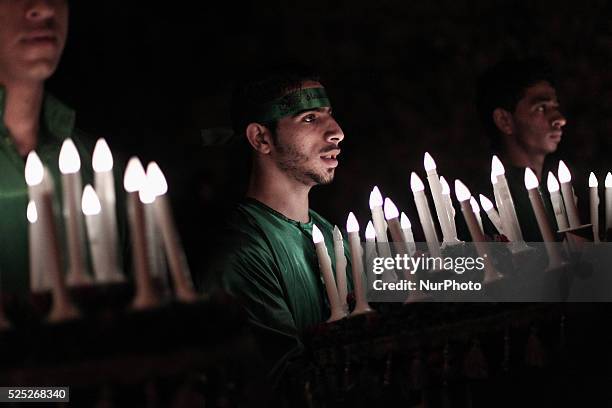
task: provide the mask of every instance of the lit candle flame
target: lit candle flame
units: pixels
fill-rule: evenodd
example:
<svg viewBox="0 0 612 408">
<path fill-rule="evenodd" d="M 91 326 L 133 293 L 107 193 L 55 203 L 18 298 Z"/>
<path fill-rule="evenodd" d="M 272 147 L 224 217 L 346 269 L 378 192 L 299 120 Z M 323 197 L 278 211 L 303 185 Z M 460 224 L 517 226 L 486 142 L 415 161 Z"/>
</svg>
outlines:
<svg viewBox="0 0 612 408">
<path fill-rule="evenodd" d="M 562 183 L 567 183 L 571 182 L 571 174 L 568 168 L 565 163 L 561 160 L 560 159 L 558 170 L 558 174 L 559 182 Z"/>
<path fill-rule="evenodd" d="M 455 193 L 458 200 L 460 202 L 466 201 L 470 199 L 471 195 L 471 194 L 468 188 L 460 180 L 456 179 L 455 182 Z"/>
<path fill-rule="evenodd" d="M 429 171 L 437 169 L 436 168 L 436 164 L 434 160 L 431 155 L 427 152 L 426 152 L 424 156 L 424 164 L 425 170 L 429 172 Z"/>
<path fill-rule="evenodd" d="M 472 209 L 474 213 L 479 213 L 480 211 L 480 207 L 477 202 L 475 198 L 473 197 L 474 196 L 470 197 L 470 202 Z"/>
<path fill-rule="evenodd" d="M 350 212 L 348 216 L 347 223 L 347 232 L 358 232 L 359 230 L 359 224 L 353 212 Z"/>
<path fill-rule="evenodd" d="M 598 187 L 598 182 L 597 178 L 593 172 L 591 172 L 589 178 L 589 187 Z"/>
<path fill-rule="evenodd" d="M 321 231 L 320 230 L 316 225 L 317 224 L 313 224 L 313 229 L 312 233 L 313 241 L 316 245 L 318 243 L 324 242 L 324 238 Z"/>
<path fill-rule="evenodd" d="M 553 173 L 549 171 L 547 179 L 547 187 L 549 192 L 552 193 L 556 192 L 560 190 L 560 186 L 556 178 Z"/>
<path fill-rule="evenodd" d="M 374 240 L 376 236 L 375 230 L 373 225 L 372 221 L 369 221 L 366 228 L 365 235 L 366 239 L 370 240 Z"/>
<path fill-rule="evenodd" d="M 166 194 L 168 190 L 167 182 L 165 176 L 156 162 L 150 162 L 147 167 L 147 171 L 146 172 L 147 178 L 152 185 L 151 187 L 153 191 L 156 196 L 160 196 Z"/>
<path fill-rule="evenodd" d="M 157 196 L 155 192 L 156 190 L 156 186 L 154 180 L 147 174 L 144 182 L 138 193 L 140 200 L 143 204 L 150 204 L 154 202 Z"/>
<path fill-rule="evenodd" d="M 85 215 L 89 216 L 98 215 L 101 211 L 101 205 L 98 196 L 92 186 L 88 184 L 85 186 L 82 197 L 82 210 Z"/>
<path fill-rule="evenodd" d="M 537 188 L 539 184 L 537 177 L 534 172 L 530 168 L 526 168 L 525 170 L 524 177 L 524 182 L 527 189 L 527 190 L 531 190 Z"/>
<path fill-rule="evenodd" d="M 95 172 L 107 172 L 112 170 L 113 166 L 113 159 L 112 154 L 108 145 L 104 138 L 100 138 L 96 143 L 93 153 L 92 162 L 92 167 Z"/>
<path fill-rule="evenodd" d="M 80 158 L 76 147 L 71 138 L 67 138 L 63 143 L 59 156 L 59 167 L 62 174 L 71 174 L 76 173 L 80 170 L 81 164 Z"/>
<path fill-rule="evenodd" d="M 425 187 L 422 181 L 418 175 L 414 172 L 412 172 L 411 176 L 411 180 L 410 182 L 412 191 L 415 192 L 422 191 L 426 188 Z"/>
<path fill-rule="evenodd" d="M 450 195 L 450 188 L 448 183 L 444 177 L 442 176 L 440 177 L 440 181 L 442 188 L 442 194 L 445 195 Z"/>
<path fill-rule="evenodd" d="M 400 222 L 402 230 L 403 229 L 411 229 L 411 223 L 409 219 L 404 212 L 402 212 L 400 218 Z"/>
<path fill-rule="evenodd" d="M 385 220 L 389 220 L 400 217 L 399 216 L 399 212 L 396 206 L 392 201 L 391 199 L 387 198 L 385 198 L 384 205 L 384 210 Z"/>
<path fill-rule="evenodd" d="M 36 206 L 34 201 L 29 201 L 28 206 L 27 204 L 27 209 L 26 213 L 28 221 L 32 224 L 36 223 L 38 219 L 38 216 Z"/>
<path fill-rule="evenodd" d="M 608 172 L 605 179 L 605 187 L 608 188 L 612 188 L 612 173 Z"/>
<path fill-rule="evenodd" d="M 380 191 L 378 187 L 376 185 L 370 193 L 369 204 L 371 210 L 375 207 L 382 207 L 383 203 L 383 199 Z"/>
<path fill-rule="evenodd" d="M 497 176 L 505 174 L 505 169 L 499 158 L 495 155 L 493 155 L 491 169 L 492 167 L 491 173 L 493 178 L 493 175 Z"/>
<path fill-rule="evenodd" d="M 480 203 L 485 212 L 487 212 L 494 208 L 494 206 L 490 199 L 489 199 L 485 196 L 481 194 L 479 195 Z"/>
<path fill-rule="evenodd" d="M 30 186 L 34 186 L 42 183 L 44 174 L 44 168 L 42 163 L 39 157 L 34 150 L 28 154 L 25 166 L 25 175 L 26 183 Z"/>
<path fill-rule="evenodd" d="M 139 191 L 142 188 L 146 181 L 146 177 L 144 169 L 140 161 L 137 157 L 132 157 L 127 164 L 124 176 L 124 187 L 126 191 L 131 193 Z"/>
</svg>

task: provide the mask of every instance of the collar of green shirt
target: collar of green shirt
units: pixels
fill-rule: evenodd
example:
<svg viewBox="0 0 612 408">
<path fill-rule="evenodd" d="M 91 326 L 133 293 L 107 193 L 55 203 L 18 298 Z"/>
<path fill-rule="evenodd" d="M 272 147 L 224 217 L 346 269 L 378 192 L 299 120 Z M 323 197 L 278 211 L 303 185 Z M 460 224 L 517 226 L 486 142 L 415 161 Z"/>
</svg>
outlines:
<svg viewBox="0 0 612 408">
<path fill-rule="evenodd" d="M 71 109 L 62 103 L 51 94 L 45 92 L 41 114 L 41 123 L 44 127 L 40 133 L 42 138 L 50 137 L 63 140 L 71 136 L 74 128 L 75 116 L 75 112 Z M 6 91 L 4 87 L 0 85 L 0 134 L 6 142 L 10 135 L 4 124 L 3 118 L 6 98 Z"/>
</svg>

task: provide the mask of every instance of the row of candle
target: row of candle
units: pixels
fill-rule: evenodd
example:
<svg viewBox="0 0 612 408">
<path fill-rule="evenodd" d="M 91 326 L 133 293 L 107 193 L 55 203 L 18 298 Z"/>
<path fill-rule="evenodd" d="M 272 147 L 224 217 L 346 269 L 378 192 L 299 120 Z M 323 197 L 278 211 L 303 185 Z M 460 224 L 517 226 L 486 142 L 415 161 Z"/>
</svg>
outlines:
<svg viewBox="0 0 612 408">
<path fill-rule="evenodd" d="M 30 223 L 29 234 L 31 290 L 36 291 L 52 288 L 53 304 L 49 319 L 58 320 L 73 317 L 78 313 L 70 301 L 65 284 L 73 286 L 92 283 L 92 279 L 87 271 L 84 233 L 87 232 L 95 282 L 118 282 L 124 280 L 119 263 L 115 189 L 112 154 L 104 139 L 97 140 L 92 159 L 95 188 L 88 184 L 83 190 L 80 173 L 81 163 L 77 148 L 71 139 L 66 139 L 61 149 L 59 157 L 59 167 L 61 174 L 67 255 L 67 277 L 63 277 L 60 246 L 56 228 L 53 203 L 53 181 L 34 150 L 26 157 L 25 176 L 30 200 L 26 213 Z M 160 301 L 152 285 L 152 278 L 165 276 L 164 263 L 155 261 L 166 254 L 177 298 L 182 301 L 193 301 L 196 297 L 190 277 L 190 273 L 166 196 L 167 182 L 159 166 L 153 162 L 148 165 L 146 174 L 138 158 L 132 158 L 128 163 L 124 177 L 124 185 L 128 200 L 128 218 L 131 234 L 136 292 L 134 307 L 141 308 L 155 306 Z"/>
<path fill-rule="evenodd" d="M 388 198 L 384 199 L 377 186 L 373 188 L 369 201 L 372 217 L 366 229 L 366 244 L 376 242 L 379 256 L 390 256 L 390 251 L 387 230 L 389 230 L 393 243 L 403 244 L 403 250 L 412 255 L 416 249 L 410 221 L 404 213 L 400 214 L 394 203 Z M 511 242 L 522 243 L 523 237 L 503 166 L 497 157 L 493 155 L 491 176 L 497 209 L 485 195 L 479 195 L 480 204 L 499 233 L 507 236 Z M 425 153 L 424 163 L 436 213 L 443 236 L 443 245 L 452 245 L 458 243 L 455 221 L 455 212 L 450 195 L 450 188 L 444 177 L 438 177 L 435 162 L 429 153 Z M 581 228 L 569 170 L 561 160 L 558 173 L 560 185 L 553 174 L 549 172 L 547 183 L 560 231 Z M 485 283 L 501 278 L 486 255 L 485 237 L 480 214 L 480 207 L 466 186 L 459 180 L 455 180 L 455 193 L 478 254 L 485 259 Z M 334 280 L 331 265 L 322 234 L 315 225 L 313 235 L 321 271 L 325 284 L 332 313 L 329 322 L 346 316 L 346 294 L 345 267 L 336 269 L 337 286 Z M 554 268 L 563 265 L 563 257 L 554 243 L 556 239 L 545 211 L 542 197 L 538 190 L 539 182 L 534 172 L 528 167 L 525 171 L 525 185 L 549 258 L 549 267 Z M 434 222 L 425 193 L 425 185 L 414 171 L 411 175 L 411 187 L 430 256 L 437 257 L 442 254 Z M 360 227 L 351 212 L 347 224 L 353 269 L 353 280 L 355 284 L 356 307 L 353 313 L 362 313 L 370 310 L 365 297 L 362 250 L 358 233 Z M 592 172 L 589 179 L 591 219 L 595 240 L 598 241 L 598 206 L 597 179 Z M 609 172 L 606 181 L 606 230 L 608 221 L 612 222 L 612 176 Z M 336 226 L 334 230 L 334 243 L 336 259 L 345 256 L 338 249 L 343 237 Z"/>
</svg>

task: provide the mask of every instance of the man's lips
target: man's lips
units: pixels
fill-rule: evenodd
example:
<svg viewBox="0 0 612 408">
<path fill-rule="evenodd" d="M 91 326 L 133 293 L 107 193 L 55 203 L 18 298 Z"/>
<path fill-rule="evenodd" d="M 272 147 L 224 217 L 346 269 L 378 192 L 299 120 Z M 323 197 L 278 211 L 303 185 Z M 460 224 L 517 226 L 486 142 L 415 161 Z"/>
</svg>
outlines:
<svg viewBox="0 0 612 408">
<path fill-rule="evenodd" d="M 549 134 L 549 138 L 555 141 L 560 141 L 563 133 L 562 131 L 555 131 L 557 132 L 552 132 Z"/>
<path fill-rule="evenodd" d="M 57 43 L 58 37 L 53 30 L 35 30 L 25 35 L 21 38 L 21 42 L 28 44 Z"/>
<path fill-rule="evenodd" d="M 341 153 L 340 149 L 335 149 L 324 153 L 321 157 L 321 158 L 328 166 L 333 167 L 337 167 L 338 163 L 337 156 Z"/>
</svg>

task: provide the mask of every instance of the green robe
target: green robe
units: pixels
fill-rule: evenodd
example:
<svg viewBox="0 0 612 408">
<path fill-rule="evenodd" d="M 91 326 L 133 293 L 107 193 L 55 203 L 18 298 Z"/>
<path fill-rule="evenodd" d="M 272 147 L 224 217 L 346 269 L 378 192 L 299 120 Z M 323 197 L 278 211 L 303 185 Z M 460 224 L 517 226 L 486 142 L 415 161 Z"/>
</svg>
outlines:
<svg viewBox="0 0 612 408">
<path fill-rule="evenodd" d="M 290 219 L 254 199 L 247 199 L 237 207 L 220 239 L 221 247 L 212 268 L 208 273 L 218 280 L 226 291 L 238 298 L 245 308 L 259 346 L 267 365 L 264 370 L 270 374 L 274 382 L 278 381 L 292 357 L 299 355 L 303 347 L 299 338 L 300 332 L 309 326 L 318 324 L 329 318 L 328 302 L 318 265 L 317 257 L 312 239 L 313 223 L 322 231 L 335 273 L 335 259 L 333 247 L 332 224 L 310 209 L 310 223 L 301 223 Z M 345 239 L 345 255 L 347 259 L 347 282 L 351 283 L 350 254 Z"/>
<path fill-rule="evenodd" d="M 29 289 L 29 261 L 28 222 L 26 216 L 26 210 L 28 202 L 28 192 L 25 180 L 25 159 L 20 156 L 15 147 L 3 119 L 6 93 L 4 88 L 0 86 L 0 229 L 0 288 L 4 291 L 20 294 L 26 293 Z M 84 145 L 85 138 L 74 127 L 75 113 L 52 96 L 47 93 L 44 98 L 41 114 L 38 145 L 36 151 L 44 165 L 49 169 L 54 181 L 56 204 L 61 203 L 61 179 L 58 164 L 59 153 L 64 139 L 71 137 L 76 145 L 80 155 L 83 186 L 93 181 L 93 171 L 91 167 L 91 154 L 93 145 Z M 57 221 L 61 228 L 62 219 L 58 216 Z"/>
</svg>

